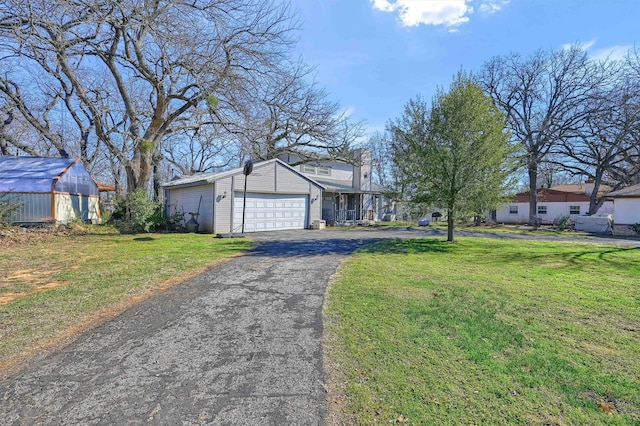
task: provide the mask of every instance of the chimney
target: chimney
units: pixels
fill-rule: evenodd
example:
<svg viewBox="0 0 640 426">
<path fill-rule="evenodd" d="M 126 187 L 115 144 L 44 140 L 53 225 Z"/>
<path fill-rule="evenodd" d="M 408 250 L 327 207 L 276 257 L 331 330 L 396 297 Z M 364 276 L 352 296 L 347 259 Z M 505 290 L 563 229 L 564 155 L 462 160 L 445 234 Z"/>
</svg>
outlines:
<svg viewBox="0 0 640 426">
<path fill-rule="evenodd" d="M 585 182 L 585 194 L 590 196 L 592 193 L 595 187 L 595 183 L 594 179 L 587 179 Z"/>
<path fill-rule="evenodd" d="M 354 150 L 353 186 L 356 190 L 370 191 L 371 187 L 372 157 L 370 150 L 362 148 Z"/>
</svg>

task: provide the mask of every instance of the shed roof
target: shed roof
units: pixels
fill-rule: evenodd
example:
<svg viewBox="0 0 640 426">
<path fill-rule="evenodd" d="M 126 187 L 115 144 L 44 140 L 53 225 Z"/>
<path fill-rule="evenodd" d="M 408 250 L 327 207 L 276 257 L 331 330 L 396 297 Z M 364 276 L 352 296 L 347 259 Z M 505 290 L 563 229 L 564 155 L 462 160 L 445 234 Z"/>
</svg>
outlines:
<svg viewBox="0 0 640 426">
<path fill-rule="evenodd" d="M 80 162 L 80 158 L 60 158 L 26 157 L 0 156 L 0 192 L 44 192 L 51 191 L 53 181 L 61 176 L 71 167 L 76 163 Z"/>
</svg>

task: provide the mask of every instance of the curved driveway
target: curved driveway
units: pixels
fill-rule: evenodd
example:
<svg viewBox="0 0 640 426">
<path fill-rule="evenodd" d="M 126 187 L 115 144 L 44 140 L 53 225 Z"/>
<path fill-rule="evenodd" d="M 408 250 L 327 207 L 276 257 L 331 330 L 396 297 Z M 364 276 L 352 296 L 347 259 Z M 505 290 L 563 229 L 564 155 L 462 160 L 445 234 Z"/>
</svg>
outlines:
<svg viewBox="0 0 640 426">
<path fill-rule="evenodd" d="M 73 343 L 57 352 L 36 359 L 16 375 L 0 380 L 0 424 L 76 424 L 247 425 L 325 425 L 326 414 L 322 359 L 322 307 L 328 281 L 343 259 L 361 246 L 387 238 L 441 235 L 439 231 L 396 229 L 380 231 L 296 231 L 252 234 L 259 243 L 254 250 L 158 294 L 135 306 L 113 320 L 84 334 Z"/>
</svg>

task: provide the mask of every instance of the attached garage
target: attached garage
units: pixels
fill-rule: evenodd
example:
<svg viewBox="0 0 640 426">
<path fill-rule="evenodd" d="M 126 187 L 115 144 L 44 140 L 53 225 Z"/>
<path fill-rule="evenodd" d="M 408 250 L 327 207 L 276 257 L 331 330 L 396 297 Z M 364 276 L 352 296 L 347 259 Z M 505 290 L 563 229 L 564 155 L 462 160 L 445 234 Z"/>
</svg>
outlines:
<svg viewBox="0 0 640 426">
<path fill-rule="evenodd" d="M 275 159 L 255 164 L 252 173 L 246 178 L 246 202 L 244 189 L 245 179 L 242 168 L 220 173 L 200 174 L 170 181 L 164 184 L 165 206 L 168 215 L 178 212 L 185 212 L 185 221 L 191 219 L 191 213 L 196 213 L 199 231 L 218 234 L 242 232 L 244 209 L 244 232 L 253 232 L 309 228 L 314 220 L 321 220 L 321 195 L 323 188 L 320 184 L 303 175 L 280 160 Z"/>
<path fill-rule="evenodd" d="M 274 194 L 265 194 L 247 193 L 246 197 L 245 214 L 245 232 L 252 232 L 276 230 L 297 229 L 304 229 L 307 222 L 307 217 L 308 195 Z M 244 197 L 242 193 L 236 193 L 234 203 L 234 221 L 241 223 L 242 217 Z"/>
</svg>

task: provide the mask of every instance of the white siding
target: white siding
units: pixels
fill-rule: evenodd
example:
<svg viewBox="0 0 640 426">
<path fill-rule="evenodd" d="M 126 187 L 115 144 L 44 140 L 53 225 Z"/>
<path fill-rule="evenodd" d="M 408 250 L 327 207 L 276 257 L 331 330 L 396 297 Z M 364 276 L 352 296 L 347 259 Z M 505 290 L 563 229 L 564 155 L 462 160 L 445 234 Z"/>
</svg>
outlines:
<svg viewBox="0 0 640 426">
<path fill-rule="evenodd" d="M 277 179 L 276 182 L 276 192 L 283 193 L 301 193 L 308 194 L 310 189 L 310 182 L 306 179 L 292 172 L 281 165 L 277 165 L 275 171 Z"/>
<path fill-rule="evenodd" d="M 277 164 L 270 163 L 264 166 L 254 166 L 253 172 L 247 177 L 247 191 L 256 192 L 276 192 L 276 171 Z M 243 190 L 244 184 L 244 174 L 235 175 L 235 191 Z"/>
<path fill-rule="evenodd" d="M 215 196 L 214 207 L 215 211 L 214 218 L 214 227 L 212 232 L 217 233 L 227 233 L 231 232 L 233 208 L 233 179 L 231 176 L 220 180 L 215 183 Z"/>
<path fill-rule="evenodd" d="M 351 164 L 340 162 L 330 162 L 326 161 L 324 162 L 312 163 L 324 167 L 329 167 L 331 171 L 329 176 L 309 173 L 305 173 L 301 165 L 296 166 L 296 170 L 305 175 L 313 179 L 322 179 L 343 180 L 347 180 L 351 181 L 353 178 L 353 172 L 354 168 Z"/>
<path fill-rule="evenodd" d="M 184 212 L 184 216 L 185 222 L 191 219 L 189 212 L 197 212 L 199 203 L 200 203 L 199 214 L 197 220 L 199 224 L 198 232 L 213 232 L 213 214 L 212 203 L 213 185 L 211 184 L 197 186 L 171 189 L 169 193 L 167 209 L 167 214 L 171 215 L 176 212 Z"/>
<path fill-rule="evenodd" d="M 614 205 L 614 223 L 617 225 L 631 225 L 636 223 L 640 223 L 640 198 L 615 198 Z"/>
<path fill-rule="evenodd" d="M 537 209 L 546 205 L 546 214 L 541 214 L 536 212 L 536 216 L 542 220 L 542 223 L 548 224 L 552 223 L 556 219 L 567 215 L 573 218 L 587 213 L 589 209 L 589 202 L 549 202 L 539 201 L 537 204 Z M 507 204 L 501 209 L 496 211 L 496 222 L 501 223 L 509 223 L 514 224 L 523 223 L 527 223 L 529 219 L 529 203 L 514 203 Z M 610 201 L 605 201 L 596 214 L 608 214 L 613 213 L 613 203 Z M 570 214 L 570 206 L 580 206 L 580 215 Z M 517 207 L 517 214 L 510 214 L 510 206 Z"/>
<path fill-rule="evenodd" d="M 528 222 L 529 214 L 529 203 L 517 203 L 515 202 L 507 204 L 502 208 L 496 211 L 496 223 L 507 223 L 511 224 L 526 223 Z M 517 213 L 510 213 L 511 206 L 517 208 Z"/>
<path fill-rule="evenodd" d="M 322 220 L 322 206 L 323 202 L 322 195 L 322 189 L 308 182 L 308 188 L 310 196 L 308 216 L 308 221 L 306 224 L 307 229 L 312 225 L 315 220 Z"/>
</svg>

